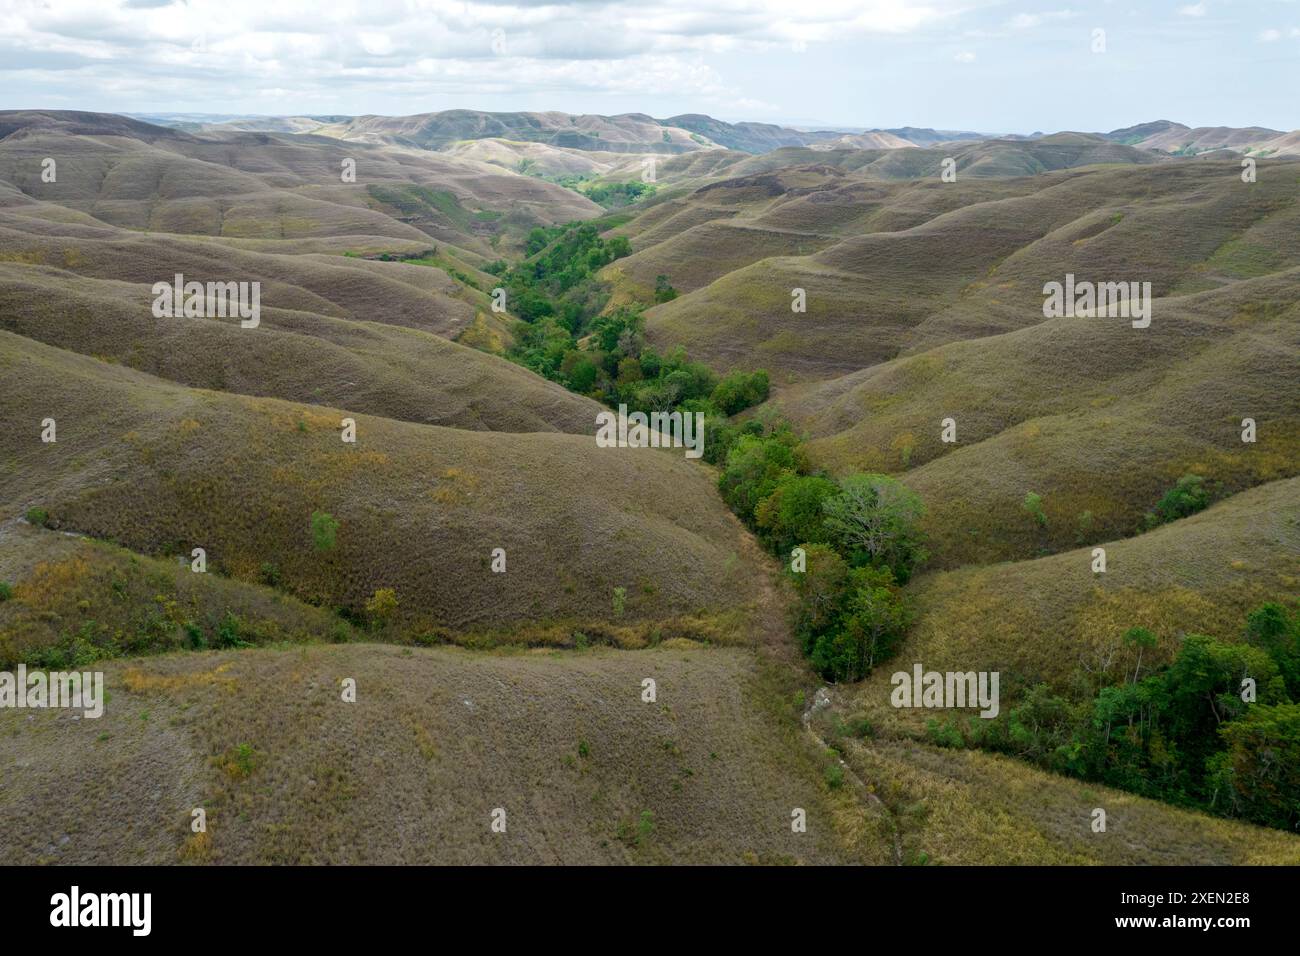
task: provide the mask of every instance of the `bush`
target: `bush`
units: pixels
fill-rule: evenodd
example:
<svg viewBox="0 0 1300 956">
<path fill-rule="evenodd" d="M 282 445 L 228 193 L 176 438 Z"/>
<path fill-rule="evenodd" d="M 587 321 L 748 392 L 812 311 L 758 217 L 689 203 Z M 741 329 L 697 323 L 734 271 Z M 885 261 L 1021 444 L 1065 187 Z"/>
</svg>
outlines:
<svg viewBox="0 0 1300 956">
<path fill-rule="evenodd" d="M 1203 477 L 1193 474 L 1186 474 L 1179 479 L 1176 484 L 1163 495 L 1153 510 L 1145 515 L 1141 530 L 1147 530 L 1180 518 L 1186 517 L 1201 511 L 1211 503 L 1213 496 L 1211 489 Z"/>
<path fill-rule="evenodd" d="M 251 643 L 241 637 L 243 627 L 242 622 L 234 613 L 227 611 L 218 627 L 216 637 L 216 646 L 223 649 L 252 647 Z"/>
<path fill-rule="evenodd" d="M 27 510 L 25 514 L 25 519 L 28 523 L 38 527 L 43 527 L 47 526 L 49 518 L 48 513 L 44 508 L 35 507 Z"/>
<path fill-rule="evenodd" d="M 374 625 L 382 627 L 386 624 L 396 610 L 399 604 L 394 588 L 379 588 L 374 591 L 372 597 L 366 601 L 365 607 L 371 621 Z"/>
<path fill-rule="evenodd" d="M 6 601 L 11 599 L 13 595 L 13 586 L 8 582 L 0 581 L 0 602 Z"/>
<path fill-rule="evenodd" d="M 765 370 L 759 370 L 751 373 L 739 372 L 730 373 L 720 381 L 712 392 L 711 401 L 724 415 L 731 416 L 766 400 L 769 394 L 769 376 Z"/>
<path fill-rule="evenodd" d="M 677 290 L 670 284 L 667 276 L 663 274 L 658 274 L 656 278 L 654 293 L 655 303 L 662 303 L 670 301 L 676 298 L 678 294 Z"/>
<path fill-rule="evenodd" d="M 1041 496 L 1032 492 L 1027 492 L 1021 506 L 1035 521 L 1039 527 L 1046 527 L 1047 523 L 1047 517 L 1043 509 Z"/>
<path fill-rule="evenodd" d="M 332 550 L 336 543 L 336 534 L 339 527 L 339 522 L 326 512 L 316 511 L 311 516 L 310 525 L 314 548 L 318 551 L 325 551 Z"/>
<path fill-rule="evenodd" d="M 259 576 L 262 582 L 271 587 L 279 587 L 281 583 L 281 574 L 277 565 L 272 562 L 265 562 L 260 565 L 259 572 Z"/>
</svg>

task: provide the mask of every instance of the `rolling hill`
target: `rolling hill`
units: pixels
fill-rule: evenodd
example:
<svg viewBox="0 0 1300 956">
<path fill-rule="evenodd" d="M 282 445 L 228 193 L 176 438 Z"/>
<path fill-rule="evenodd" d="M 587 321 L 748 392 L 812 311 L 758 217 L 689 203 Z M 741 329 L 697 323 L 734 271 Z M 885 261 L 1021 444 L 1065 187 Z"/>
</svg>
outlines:
<svg viewBox="0 0 1300 956">
<path fill-rule="evenodd" d="M 350 412 L 186 388 L 3 332 L 3 368 L 16 399 L 4 407 L 4 471 L 0 483 L 10 517 L 39 505 L 55 527 L 112 540 L 146 554 L 171 555 L 205 547 L 212 567 L 244 581 L 274 577 L 301 599 L 363 613 L 365 603 L 382 587 L 396 590 L 403 629 L 418 636 L 535 627 L 538 641 L 571 640 L 571 631 L 550 625 L 598 626 L 613 641 L 644 642 L 652 630 L 680 628 L 727 639 L 754 593 L 738 526 L 714 494 L 708 476 L 675 450 L 599 449 L 590 435 L 481 433 L 356 415 L 357 442 L 341 441 L 341 422 Z M 319 511 L 337 523 L 337 547 L 313 547 L 312 516 Z M 40 422 L 49 415 L 60 424 L 56 444 L 39 442 Z M 600 497 L 581 501 L 560 489 L 584 486 L 606 489 Z M 507 554 L 507 573 L 493 573 L 489 566 L 497 547 Z M 626 589 L 626 628 L 613 604 L 615 588 Z"/>
<path fill-rule="evenodd" d="M 893 665 L 1001 671 L 1008 708 L 1034 683 L 1073 695 L 1089 674 L 1133 663 L 1123 635 L 1136 624 L 1155 632 L 1143 666 L 1168 664 L 1187 633 L 1238 641 L 1244 613 L 1268 599 L 1294 604 L 1300 521 L 1300 398 L 1297 394 L 1300 163 L 1270 156 L 1252 137 L 1157 122 L 1123 130 L 994 138 L 951 130 L 803 131 L 706 117 L 450 111 L 412 116 L 158 117 L 166 126 L 102 113 L 0 111 L 0 664 L 103 669 L 112 696 L 103 720 L 0 710 L 0 863 L 308 863 L 1297 864 L 1295 835 L 1202 814 L 939 739 L 923 714 L 887 705 Z M 763 368 L 772 390 L 705 441 L 720 441 L 745 420 L 791 423 L 806 470 L 832 477 L 884 471 L 920 495 L 929 561 L 903 589 L 914 615 L 896 657 L 859 683 L 827 684 L 800 654 L 795 588 L 719 495 L 719 470 L 673 450 L 600 448 L 593 438 L 604 392 L 534 360 L 578 343 L 635 388 L 680 347 L 693 363 L 672 374 L 703 380 Z M 174 277 L 260 283 L 261 320 L 154 317 L 152 286 Z M 1151 318 L 1043 315 L 1043 285 L 1065 279 L 1151 283 Z M 1206 510 L 1139 533 L 1145 514 L 1185 474 L 1202 475 L 1214 501 Z M 658 188 L 609 212 L 569 187 L 634 180 L 652 156 Z M 533 327 L 490 308 L 492 289 L 519 279 L 539 300 L 519 307 Z M 595 223 L 589 260 L 550 259 L 572 223 Z M 1258 181 L 1243 182 L 1239 156 L 1167 146 L 1186 137 L 1258 157 Z M 622 306 L 645 308 L 645 325 L 610 332 L 599 324 Z M 1107 835 L 1088 827 L 1096 806 L 1111 815 Z M 193 808 L 206 808 L 208 834 L 188 829 Z M 1091 571 L 1093 547 L 1106 548 L 1107 572 Z M 794 808 L 807 811 L 808 833 L 791 831 Z M 494 808 L 508 812 L 506 833 L 490 829 Z M 620 236 L 632 254 L 601 258 Z"/>
</svg>

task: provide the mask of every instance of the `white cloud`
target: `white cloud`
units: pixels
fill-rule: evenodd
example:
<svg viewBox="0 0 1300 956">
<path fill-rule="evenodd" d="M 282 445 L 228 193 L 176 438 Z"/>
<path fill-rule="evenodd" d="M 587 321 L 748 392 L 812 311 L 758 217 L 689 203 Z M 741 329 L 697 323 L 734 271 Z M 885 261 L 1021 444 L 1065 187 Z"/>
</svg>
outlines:
<svg viewBox="0 0 1300 956">
<path fill-rule="evenodd" d="M 1200 0 L 1200 2 L 1179 8 L 1178 13 L 1183 16 L 1198 18 L 1206 16 L 1208 12 L 1208 5 L 1204 0 Z"/>
<path fill-rule="evenodd" d="M 1015 30 L 1024 30 L 1033 29 L 1050 22 L 1072 19 L 1080 15 L 1074 11 L 1069 9 L 1031 14 L 1024 13 L 1018 14 L 1008 21 L 1007 26 Z"/>
<path fill-rule="evenodd" d="M 530 95 L 560 90 L 618 95 L 656 92 L 738 99 L 744 91 L 723 81 L 706 61 L 717 55 L 740 53 L 760 58 L 850 38 L 893 36 L 951 27 L 964 12 L 999 0 L 469 0 L 75 0 L 0 0 L 0 89 L 52 91 L 72 98 L 84 89 L 109 90 L 139 102 L 156 102 L 161 89 L 174 102 L 232 102 L 256 91 L 289 90 L 309 102 L 463 94 L 489 90 Z"/>
<path fill-rule="evenodd" d="M 1270 28 L 1263 31 L 1258 35 L 1261 42 L 1274 42 L 1281 38 L 1282 34 L 1279 30 Z"/>
<path fill-rule="evenodd" d="M 954 57 L 954 61 L 960 63 L 973 63 L 977 58 L 975 53 L 970 51 L 963 51 L 958 53 Z"/>
</svg>

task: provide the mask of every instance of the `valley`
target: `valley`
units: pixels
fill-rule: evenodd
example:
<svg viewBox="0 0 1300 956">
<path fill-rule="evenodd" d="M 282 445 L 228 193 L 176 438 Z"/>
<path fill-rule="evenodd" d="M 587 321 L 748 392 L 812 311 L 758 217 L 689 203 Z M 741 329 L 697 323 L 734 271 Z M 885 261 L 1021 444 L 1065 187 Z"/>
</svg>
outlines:
<svg viewBox="0 0 1300 956">
<path fill-rule="evenodd" d="M 1172 124 L 1018 137 L 905 127 L 845 133 L 705 117 L 456 110 L 401 116 L 164 117 L 53 110 L 0 110 L 0 667 L 104 672 L 104 716 L 0 709 L 0 862 L 8 864 L 1300 864 L 1300 389 L 1300 152 L 1291 133 Z M 973 699 L 890 693 L 914 673 L 970 675 Z M 1116 294 L 1108 311 L 1075 290 Z"/>
</svg>

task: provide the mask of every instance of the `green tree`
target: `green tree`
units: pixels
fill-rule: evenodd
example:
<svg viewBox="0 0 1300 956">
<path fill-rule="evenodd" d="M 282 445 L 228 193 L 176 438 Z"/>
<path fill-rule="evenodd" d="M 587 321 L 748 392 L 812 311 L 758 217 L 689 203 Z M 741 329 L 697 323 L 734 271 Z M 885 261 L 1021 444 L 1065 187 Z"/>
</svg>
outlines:
<svg viewBox="0 0 1300 956">
<path fill-rule="evenodd" d="M 718 482 L 719 490 L 725 502 L 743 521 L 752 526 L 759 503 L 773 492 L 781 478 L 794 475 L 797 470 L 796 456 L 792 443 L 779 436 L 765 437 L 741 435 L 729 451 L 725 466 Z"/>
<path fill-rule="evenodd" d="M 762 500 L 755 509 L 755 523 L 765 543 L 777 554 L 787 554 L 798 543 L 825 543 L 829 537 L 823 523 L 823 502 L 840 492 L 838 486 L 825 477 L 787 474 L 779 480 L 771 494 Z"/>
<path fill-rule="evenodd" d="M 566 377 L 568 388 L 580 394 L 588 394 L 595 385 L 599 374 L 597 366 L 586 353 L 578 350 L 572 350 L 567 352 L 561 366 L 561 373 Z"/>
<path fill-rule="evenodd" d="M 1265 651 L 1277 665 L 1286 685 L 1289 696 L 1300 703 L 1300 613 L 1292 614 L 1281 604 L 1269 602 L 1257 608 L 1248 615 L 1245 632 L 1246 642 Z"/>
<path fill-rule="evenodd" d="M 828 679 L 855 681 L 867 677 L 877 663 L 890 657 L 906 632 L 909 621 L 909 610 L 889 568 L 863 567 L 850 571 L 848 583 L 848 591 L 840 618 L 834 630 L 818 639 L 812 654 L 813 663 Z"/>
<path fill-rule="evenodd" d="M 1231 811 L 1259 823 L 1293 831 L 1300 826 L 1300 704 L 1287 703 L 1276 705 L 1255 705 L 1241 718 L 1221 726 L 1218 732 L 1227 749 L 1210 760 L 1210 784 L 1214 803 L 1224 802 Z"/>
<path fill-rule="evenodd" d="M 1147 513 L 1144 520 L 1144 527 L 1148 529 L 1201 511 L 1211 503 L 1213 497 L 1211 489 L 1203 477 L 1195 474 L 1187 474 L 1179 478 L 1174 487 L 1168 490 L 1161 498 L 1152 511 Z"/>
<path fill-rule="evenodd" d="M 374 591 L 371 598 L 367 600 L 365 608 L 373 624 L 380 627 L 385 626 L 397 609 L 399 604 L 395 590 L 391 588 L 379 588 Z"/>
<path fill-rule="evenodd" d="M 832 628 L 839 619 L 849 579 L 849 566 L 830 546 L 822 544 L 805 544 L 806 558 L 806 571 L 790 573 L 799 600 L 794 610 L 794 628 L 801 642 L 805 654 L 811 654 L 818 637 Z"/>
<path fill-rule="evenodd" d="M 764 369 L 749 373 L 737 371 L 729 374 L 720 380 L 711 395 L 711 402 L 725 415 L 730 416 L 765 401 L 769 394 L 769 375 Z"/>
<path fill-rule="evenodd" d="M 881 474 L 856 474 L 841 481 L 839 494 L 824 501 L 824 522 L 831 539 L 854 565 L 871 564 L 890 568 L 899 582 L 906 583 L 913 571 L 927 556 L 918 524 L 925 511 L 920 498 L 899 481 Z"/>
<path fill-rule="evenodd" d="M 1138 655 L 1132 682 L 1136 683 L 1138 679 L 1144 650 L 1156 647 L 1158 642 L 1157 637 L 1153 632 L 1146 628 L 1138 626 L 1129 629 L 1124 636 L 1124 641 L 1138 648 Z"/>
</svg>

